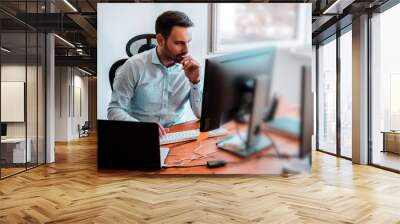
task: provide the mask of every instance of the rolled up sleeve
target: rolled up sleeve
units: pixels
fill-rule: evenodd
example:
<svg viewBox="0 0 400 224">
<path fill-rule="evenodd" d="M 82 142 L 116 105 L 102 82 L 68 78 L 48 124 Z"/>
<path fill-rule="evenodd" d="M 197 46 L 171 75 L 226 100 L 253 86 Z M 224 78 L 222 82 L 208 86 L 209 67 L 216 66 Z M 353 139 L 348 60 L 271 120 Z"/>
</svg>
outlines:
<svg viewBox="0 0 400 224">
<path fill-rule="evenodd" d="M 195 116 L 200 119 L 201 118 L 202 100 L 202 92 L 200 82 L 196 84 L 189 83 L 191 88 L 190 91 L 190 102 L 191 108 Z"/>
</svg>

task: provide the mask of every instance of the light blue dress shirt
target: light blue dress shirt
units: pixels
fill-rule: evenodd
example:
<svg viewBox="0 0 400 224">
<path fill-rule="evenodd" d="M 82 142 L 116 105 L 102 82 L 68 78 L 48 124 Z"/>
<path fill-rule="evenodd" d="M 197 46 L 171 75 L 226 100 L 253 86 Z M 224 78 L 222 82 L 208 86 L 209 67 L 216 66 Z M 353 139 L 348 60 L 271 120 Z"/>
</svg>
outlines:
<svg viewBox="0 0 400 224">
<path fill-rule="evenodd" d="M 199 83 L 194 85 L 190 82 L 184 73 L 182 65 L 177 63 L 169 67 L 165 67 L 160 61 L 156 52 L 156 48 L 135 55 L 128 59 L 118 71 L 114 79 L 112 96 L 108 108 L 108 120 L 134 121 L 151 122 L 157 122 L 165 126 L 170 126 L 175 124 L 184 115 L 184 105 L 188 100 L 195 116 L 200 119 L 201 113 L 202 93 Z"/>
</svg>

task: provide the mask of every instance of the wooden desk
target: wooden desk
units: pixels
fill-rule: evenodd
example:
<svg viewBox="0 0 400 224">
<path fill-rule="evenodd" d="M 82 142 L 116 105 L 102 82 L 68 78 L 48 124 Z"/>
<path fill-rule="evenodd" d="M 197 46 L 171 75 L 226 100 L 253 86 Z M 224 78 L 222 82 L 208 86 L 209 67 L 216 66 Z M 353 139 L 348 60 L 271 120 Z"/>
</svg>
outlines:
<svg viewBox="0 0 400 224">
<path fill-rule="evenodd" d="M 284 166 L 296 160 L 297 159 L 287 159 L 277 158 L 275 150 L 271 147 L 265 149 L 247 158 L 241 158 L 230 153 L 217 148 L 216 143 L 227 136 L 208 138 L 208 133 L 201 133 L 197 141 L 182 143 L 178 143 L 166 145 L 170 150 L 169 154 L 165 162 L 167 166 L 190 166 L 200 164 L 204 164 L 209 160 L 224 160 L 228 163 L 223 167 L 211 169 L 205 166 L 185 168 L 171 168 L 163 169 L 159 171 L 150 173 L 163 174 L 281 174 Z M 300 144 L 299 140 L 283 136 L 279 134 L 268 131 L 267 133 L 275 143 L 281 154 L 288 154 L 294 156 L 298 155 Z M 177 125 L 170 128 L 170 132 L 195 129 L 199 128 L 199 122 L 188 122 L 188 123 Z M 236 128 L 235 123 L 231 122 L 223 126 L 232 134 L 236 133 Z"/>
</svg>

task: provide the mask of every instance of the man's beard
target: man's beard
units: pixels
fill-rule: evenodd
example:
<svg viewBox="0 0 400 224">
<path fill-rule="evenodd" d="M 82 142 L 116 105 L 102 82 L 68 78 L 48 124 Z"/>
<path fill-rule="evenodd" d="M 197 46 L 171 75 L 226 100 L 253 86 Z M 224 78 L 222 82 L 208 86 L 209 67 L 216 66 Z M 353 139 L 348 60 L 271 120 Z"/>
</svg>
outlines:
<svg viewBox="0 0 400 224">
<path fill-rule="evenodd" d="M 164 56 L 170 60 L 174 61 L 176 63 L 180 63 L 181 59 L 182 61 L 182 56 L 186 55 L 187 53 L 188 52 L 181 53 L 177 55 L 174 55 L 170 50 L 166 44 L 163 50 L 163 52 Z"/>
</svg>

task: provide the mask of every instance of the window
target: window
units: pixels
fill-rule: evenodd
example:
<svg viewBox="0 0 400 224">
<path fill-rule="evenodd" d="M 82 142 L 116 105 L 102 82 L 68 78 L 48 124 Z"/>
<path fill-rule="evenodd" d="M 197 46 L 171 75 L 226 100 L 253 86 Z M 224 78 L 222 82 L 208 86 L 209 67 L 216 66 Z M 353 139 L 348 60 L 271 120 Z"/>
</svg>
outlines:
<svg viewBox="0 0 400 224">
<path fill-rule="evenodd" d="M 277 46 L 302 46 L 308 44 L 311 38 L 309 34 L 311 34 L 311 25 L 305 18 L 310 18 L 311 8 L 311 4 L 300 4 L 282 3 L 278 4 L 250 3 L 224 3 L 222 4 L 214 4 L 213 16 L 214 20 L 213 52 L 218 53 L 246 48 L 272 45 Z"/>
<path fill-rule="evenodd" d="M 352 158 L 352 33 L 350 29 L 349 31 L 345 33 L 340 36 L 340 123 L 340 154 L 345 157 Z"/>
<path fill-rule="evenodd" d="M 390 130 L 400 130 L 400 99 L 399 101 L 400 93 L 400 73 L 396 74 L 390 74 L 390 118 L 389 116 L 390 122 Z"/>
<path fill-rule="evenodd" d="M 318 98 L 318 142 L 317 149 L 328 152 L 332 153 L 336 153 L 336 136 L 337 131 L 336 126 L 336 38 L 327 43 L 319 46 L 318 51 Z"/>
<path fill-rule="evenodd" d="M 400 51 L 400 30 L 396 28 L 400 19 L 400 5 L 397 5 L 381 13 L 375 15 L 371 18 L 372 40 L 372 53 L 371 94 L 370 103 L 371 107 L 370 116 L 370 128 L 372 144 L 371 159 L 373 164 L 397 170 L 400 170 L 400 132 L 395 132 L 400 130 L 400 66 L 398 54 Z"/>
</svg>

